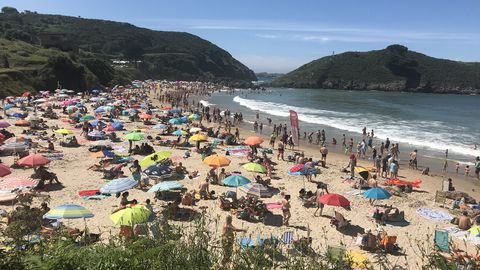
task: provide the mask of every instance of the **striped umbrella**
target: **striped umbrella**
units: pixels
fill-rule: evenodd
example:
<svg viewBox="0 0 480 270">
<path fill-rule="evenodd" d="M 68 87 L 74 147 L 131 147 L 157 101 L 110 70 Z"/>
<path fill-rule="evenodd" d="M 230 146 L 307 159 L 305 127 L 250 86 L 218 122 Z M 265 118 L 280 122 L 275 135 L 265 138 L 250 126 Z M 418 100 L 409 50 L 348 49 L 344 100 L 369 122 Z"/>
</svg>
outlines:
<svg viewBox="0 0 480 270">
<path fill-rule="evenodd" d="M 1 146 L 0 145 L 0 150 L 7 151 L 18 152 L 22 152 L 26 150 L 27 149 L 27 145 L 22 142 L 17 142 L 13 143 L 8 143 Z"/>
<path fill-rule="evenodd" d="M 148 191 L 149 192 L 165 191 L 176 189 L 180 189 L 183 188 L 183 184 L 180 183 L 176 181 L 168 181 L 164 182 L 161 182 L 151 187 Z"/>
<path fill-rule="evenodd" d="M 39 180 L 27 177 L 10 177 L 12 178 L 7 178 L 0 181 L 0 189 L 7 189 L 26 188 L 31 188 L 36 187 L 39 181 Z"/>
<path fill-rule="evenodd" d="M 27 166 L 31 167 L 42 166 L 47 164 L 50 163 L 50 160 L 42 155 L 36 154 L 31 154 L 27 156 L 18 160 L 17 163 L 18 165 L 23 166 Z"/>
<path fill-rule="evenodd" d="M 44 215 L 43 216 L 44 219 L 71 219 L 86 218 L 90 218 L 94 216 L 89 210 L 82 206 L 73 204 L 64 204 L 66 205 L 61 205 L 51 210 Z"/>
<path fill-rule="evenodd" d="M 137 186 L 138 182 L 133 180 L 129 178 L 119 178 L 111 181 L 104 185 L 100 190 L 101 193 L 115 194 L 121 192 L 128 190 L 136 186 Z"/>
<path fill-rule="evenodd" d="M 253 196 L 259 198 L 271 197 L 272 195 L 268 187 L 258 183 L 249 183 L 239 187 L 239 190 L 244 192 L 248 195 Z"/>
<path fill-rule="evenodd" d="M 90 137 L 95 138 L 104 138 L 106 136 L 105 132 L 97 130 L 94 130 L 88 133 L 89 138 Z"/>
<path fill-rule="evenodd" d="M 11 174 L 11 169 L 7 166 L 3 164 L 0 164 L 0 177 L 3 177 L 8 175 Z"/>
</svg>

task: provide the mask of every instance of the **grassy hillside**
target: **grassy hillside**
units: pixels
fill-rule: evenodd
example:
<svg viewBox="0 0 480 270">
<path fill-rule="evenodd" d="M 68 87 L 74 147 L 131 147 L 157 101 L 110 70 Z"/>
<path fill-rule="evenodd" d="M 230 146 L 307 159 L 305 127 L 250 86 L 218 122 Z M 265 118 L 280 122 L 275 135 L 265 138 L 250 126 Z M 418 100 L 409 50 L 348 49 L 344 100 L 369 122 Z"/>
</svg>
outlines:
<svg viewBox="0 0 480 270">
<path fill-rule="evenodd" d="M 409 51 L 406 47 L 398 45 L 391 45 L 385 49 L 366 52 L 348 52 L 332 56 L 324 57 L 309 63 L 275 80 L 272 85 L 287 87 L 367 90 L 402 91 L 446 93 L 478 93 L 480 88 L 480 63 L 469 63 L 433 58 L 420 53 Z"/>
<path fill-rule="evenodd" d="M 237 82 L 248 82 L 257 79 L 252 71 L 235 59 L 226 51 L 207 41 L 188 33 L 155 31 L 134 26 L 130 24 L 110 21 L 87 19 L 55 15 L 45 15 L 29 12 L 18 13 L 14 10 L 4 8 L 0 14 L 0 86 L 7 91 L 14 92 L 20 91 L 19 88 L 40 89 L 51 89 L 53 81 L 58 81 L 65 87 L 79 90 L 114 83 L 116 79 L 123 78 L 127 80 L 131 78 L 144 79 L 149 78 L 179 80 L 203 80 Z M 112 66 L 112 60 L 128 60 L 128 64 L 120 66 Z M 68 67 L 66 72 L 56 69 Z"/>
</svg>

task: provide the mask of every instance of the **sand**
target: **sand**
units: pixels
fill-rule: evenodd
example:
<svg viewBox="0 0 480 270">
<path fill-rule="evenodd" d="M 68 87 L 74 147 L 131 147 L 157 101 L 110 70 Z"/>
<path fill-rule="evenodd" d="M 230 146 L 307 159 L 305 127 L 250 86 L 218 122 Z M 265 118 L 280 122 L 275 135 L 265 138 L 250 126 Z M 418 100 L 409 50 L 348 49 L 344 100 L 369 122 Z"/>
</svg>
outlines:
<svg viewBox="0 0 480 270">
<path fill-rule="evenodd" d="M 292 203 L 290 226 L 266 226 L 261 223 L 250 223 L 234 218 L 234 225 L 248 230 L 247 234 L 256 238 L 257 234 L 281 236 L 284 231 L 294 231 L 294 238 L 304 237 L 308 235 L 306 228 L 310 229 L 310 235 L 313 239 L 313 247 L 317 250 L 325 250 L 327 245 L 344 245 L 350 249 L 360 250 L 355 244 L 356 232 L 366 230 L 384 230 L 390 235 L 398 236 L 398 244 L 406 256 L 388 256 L 395 262 L 410 269 L 418 269 L 417 263 L 421 263 L 418 245 L 432 251 L 433 245 L 432 239 L 435 228 L 443 228 L 452 226 L 447 222 L 437 222 L 425 219 L 416 213 L 416 209 L 421 206 L 437 209 L 441 209 L 433 204 L 435 191 L 441 189 L 442 177 L 421 176 L 419 171 L 415 171 L 402 167 L 399 173 L 401 177 L 407 180 L 421 179 L 423 182 L 420 189 L 401 197 L 393 196 L 388 200 L 380 202 L 395 206 L 404 211 L 406 219 L 410 224 L 404 227 L 388 226 L 379 226 L 370 218 L 373 208 L 366 199 L 360 196 L 346 196 L 351 202 L 352 212 L 325 205 L 324 215 L 333 215 L 334 210 L 340 211 L 353 225 L 347 236 L 329 225 L 329 219 L 325 217 L 314 217 L 315 208 L 305 208 L 297 197 L 299 189 L 304 187 L 308 190 L 316 190 L 316 184 L 307 182 L 300 176 L 287 175 L 287 170 L 295 164 L 279 161 L 276 167 L 276 175 L 281 179 L 272 181 L 273 186 L 281 189 L 281 191 L 292 195 Z M 119 200 L 114 196 L 101 200 L 86 201 L 77 194 L 79 190 L 98 189 L 105 184 L 102 173 L 86 169 L 97 161 L 88 150 L 88 142 L 79 142 L 83 145 L 78 148 L 64 148 L 55 143 L 56 149 L 64 152 L 64 160 L 50 162 L 49 170 L 57 174 L 64 187 L 62 189 L 46 192 L 51 197 L 49 204 L 51 208 L 63 204 L 72 203 L 84 206 L 92 211 L 95 216 L 86 222 L 91 232 L 100 232 L 104 240 L 111 234 L 117 234 L 119 229 L 109 218 L 110 214 L 119 204 Z M 348 164 L 348 157 L 342 154 L 330 153 L 327 160 L 327 168 L 321 168 L 322 172 L 315 180 L 327 183 L 330 193 L 343 193 L 353 190 L 350 183 L 344 181 L 345 174 L 339 170 Z M 197 180 L 180 180 L 189 190 L 198 188 L 209 168 L 202 163 L 199 155 L 192 152 L 192 157 L 187 159 L 178 158 L 189 171 L 198 170 L 201 175 Z M 215 200 L 206 201 L 202 200 L 194 208 L 207 206 L 206 214 L 211 218 L 220 221 L 211 223 L 211 231 L 220 232 L 224 219 L 229 213 L 220 209 Z M 230 166 L 226 167 L 226 171 L 241 171 L 247 178 L 253 178 L 254 174 L 241 168 L 241 164 L 246 162 L 246 159 L 232 156 Z M 129 199 L 136 199 L 142 203 L 148 198 L 153 199 L 155 194 L 132 188 Z M 72 129 L 77 137 L 81 139 L 80 130 L 74 130 L 70 125 L 58 120 L 47 120 L 47 125 L 57 125 L 61 128 Z M 316 148 L 301 146 L 306 155 L 315 159 L 321 158 Z M 154 146 L 155 150 L 164 150 L 171 151 L 174 157 L 183 157 L 184 150 Z M 15 169 L 10 176 L 28 176 L 33 173 L 33 169 Z M 127 117 L 121 117 L 127 130 L 139 127 L 145 128 L 142 123 L 129 123 Z M 83 220 L 66 220 L 65 225 L 83 228 Z M 211 185 L 210 189 L 219 194 L 232 188 Z M 7 129 L 19 135 L 24 128 L 12 126 Z M 457 187 L 460 191 L 464 191 L 479 199 L 478 193 L 473 194 L 467 187 Z M 459 243 L 461 247 L 473 253 L 474 245 Z M 255 134 L 242 128 L 240 137 L 244 138 Z M 13 157 L 1 157 L 4 164 L 13 165 Z M 280 194 L 264 200 L 267 202 L 276 202 L 281 200 Z M 156 200 L 154 208 L 160 208 L 166 202 Z M 0 209 L 11 210 L 13 206 L 9 204 L 2 204 Z M 158 130 L 148 129 L 144 132 L 151 135 L 157 134 Z M 371 166 L 371 162 L 360 160 L 358 165 Z M 121 142 L 113 145 L 124 147 L 127 151 L 128 143 Z M 274 214 L 281 215 L 281 210 L 273 210 Z M 218 154 L 225 154 L 221 149 L 217 149 Z M 140 161 L 143 156 L 133 156 Z M 13 124 L 14 120 L 8 119 L 5 120 Z M 126 176 L 132 175 L 125 169 Z M 188 222 L 180 225 L 188 227 Z M 276 157 L 271 158 L 277 163 Z M 118 136 L 124 136 L 118 131 Z M 292 151 L 286 150 L 286 155 Z M 269 143 L 266 138 L 265 146 Z"/>
</svg>

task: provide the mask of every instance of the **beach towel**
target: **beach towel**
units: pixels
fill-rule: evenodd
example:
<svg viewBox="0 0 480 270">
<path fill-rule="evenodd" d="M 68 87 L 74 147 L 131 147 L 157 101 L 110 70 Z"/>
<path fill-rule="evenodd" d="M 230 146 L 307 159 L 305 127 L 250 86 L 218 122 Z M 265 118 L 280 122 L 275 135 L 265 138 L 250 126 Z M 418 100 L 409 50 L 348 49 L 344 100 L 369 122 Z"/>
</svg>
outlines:
<svg viewBox="0 0 480 270">
<path fill-rule="evenodd" d="M 444 230 L 435 230 L 434 237 L 434 243 L 436 248 L 443 252 L 448 252 L 450 251 L 449 244 L 449 232 Z"/>
<path fill-rule="evenodd" d="M 100 200 L 105 198 L 110 197 L 110 196 L 102 194 L 98 194 L 100 195 L 83 196 L 81 197 L 85 200 Z"/>
<path fill-rule="evenodd" d="M 436 221 L 449 221 L 454 217 L 449 214 L 439 210 L 430 209 L 426 208 L 418 208 L 417 211 L 418 214 L 427 219 L 433 220 Z"/>
<path fill-rule="evenodd" d="M 83 190 L 78 192 L 79 196 L 90 196 L 95 195 L 101 191 L 99 189 L 95 189 L 93 190 Z"/>
<path fill-rule="evenodd" d="M 62 160 L 64 156 L 62 153 L 46 153 L 41 155 L 45 156 L 48 159 L 52 161 L 57 160 Z"/>
<path fill-rule="evenodd" d="M 363 192 L 362 190 L 349 190 L 351 191 L 347 191 L 343 193 L 343 195 L 348 196 L 362 196 Z"/>
<path fill-rule="evenodd" d="M 267 203 L 265 204 L 267 209 L 269 210 L 274 209 L 280 209 L 282 208 L 282 204 L 280 203 Z"/>
</svg>

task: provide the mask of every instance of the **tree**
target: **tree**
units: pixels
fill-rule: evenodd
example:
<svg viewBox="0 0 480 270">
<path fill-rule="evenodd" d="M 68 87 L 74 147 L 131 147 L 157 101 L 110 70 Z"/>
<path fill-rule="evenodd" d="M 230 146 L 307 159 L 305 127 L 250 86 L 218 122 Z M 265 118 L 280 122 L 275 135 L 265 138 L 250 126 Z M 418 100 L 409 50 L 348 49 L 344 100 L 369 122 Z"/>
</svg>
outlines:
<svg viewBox="0 0 480 270">
<path fill-rule="evenodd" d="M 4 7 L 1 9 L 2 13 L 9 14 L 19 14 L 18 10 L 12 7 L 6 7 L 8 6 Z"/>
</svg>

